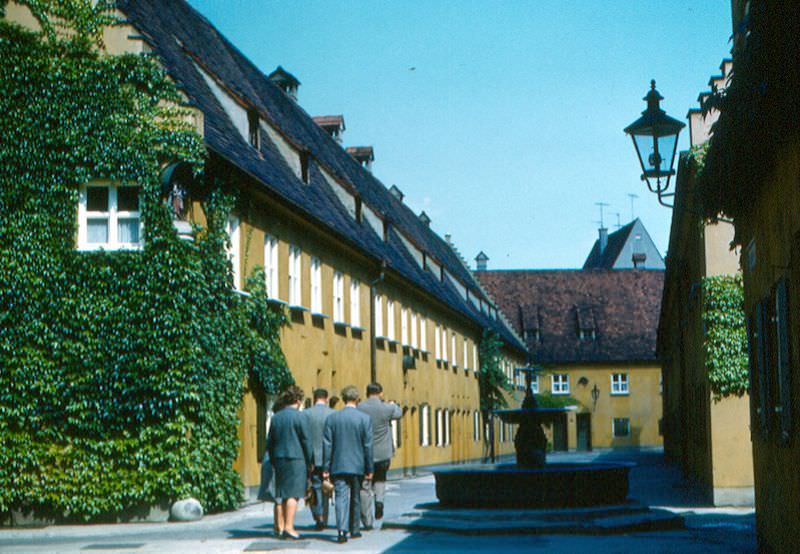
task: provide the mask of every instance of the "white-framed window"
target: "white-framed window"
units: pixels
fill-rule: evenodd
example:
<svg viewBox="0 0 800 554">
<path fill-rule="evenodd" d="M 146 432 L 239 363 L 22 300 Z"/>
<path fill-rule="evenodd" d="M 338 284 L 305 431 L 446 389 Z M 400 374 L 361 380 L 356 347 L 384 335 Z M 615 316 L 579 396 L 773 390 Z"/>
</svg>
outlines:
<svg viewBox="0 0 800 554">
<path fill-rule="evenodd" d="M 240 239 L 240 222 L 238 217 L 230 215 L 227 221 L 227 231 L 229 238 L 229 244 L 227 254 L 232 265 L 233 279 L 233 285 L 236 290 L 241 290 L 242 286 L 241 279 L 241 262 Z"/>
<path fill-rule="evenodd" d="M 384 332 L 383 317 L 383 296 L 376 294 L 374 302 L 375 302 L 375 337 L 382 337 Z"/>
<path fill-rule="evenodd" d="M 420 316 L 420 349 L 425 352 L 427 352 L 427 330 L 426 319 L 424 316 Z"/>
<path fill-rule="evenodd" d="M 436 325 L 434 330 L 435 336 L 434 334 L 435 357 L 437 361 L 442 359 L 441 346 L 441 338 L 440 329 L 438 325 Z"/>
<path fill-rule="evenodd" d="M 311 296 L 311 309 L 312 313 L 321 314 L 323 309 L 322 306 L 322 279 L 321 262 L 318 257 L 315 256 L 310 259 L 310 274 Z"/>
<path fill-rule="evenodd" d="M 444 445 L 451 445 L 451 422 L 452 414 L 450 410 L 444 410 Z"/>
<path fill-rule="evenodd" d="M 451 336 L 451 350 L 452 364 L 455 368 L 458 364 L 457 363 L 456 336 L 454 332 Z"/>
<path fill-rule="evenodd" d="M 418 318 L 416 313 L 412 311 L 411 314 L 411 341 L 410 343 L 412 348 L 417 349 L 418 347 Z"/>
<path fill-rule="evenodd" d="M 466 337 L 465 337 L 463 341 L 463 361 L 464 369 L 467 370 L 469 369 L 468 360 L 468 343 Z"/>
<path fill-rule="evenodd" d="M 569 379 L 569 374 L 551 374 L 551 388 L 552 394 L 569 394 L 570 390 Z"/>
<path fill-rule="evenodd" d="M 498 441 L 502 443 L 506 441 L 506 437 L 505 430 L 506 432 L 505 426 L 506 425 L 501 422 L 500 421 L 498 430 L 499 432 L 499 437 Z"/>
<path fill-rule="evenodd" d="M 333 280 L 333 318 L 335 323 L 344 323 L 344 277 L 341 271 L 334 271 Z"/>
<path fill-rule="evenodd" d="M 297 306 L 302 306 L 302 282 L 301 278 L 302 252 L 298 246 L 289 245 L 289 264 L 288 271 L 289 297 L 288 301 L 290 305 Z"/>
<path fill-rule="evenodd" d="M 108 183 L 92 183 L 81 188 L 79 203 L 78 249 L 83 250 L 106 250 L 137 249 L 142 247 L 142 226 L 140 212 L 140 199 L 141 187 Z"/>
<path fill-rule="evenodd" d="M 613 437 L 628 437 L 630 434 L 630 418 L 613 418 L 612 423 L 612 427 Z"/>
<path fill-rule="evenodd" d="M 476 409 L 473 413 L 473 442 L 479 442 L 481 433 L 480 432 L 481 427 L 480 418 L 481 420 L 480 412 Z"/>
<path fill-rule="evenodd" d="M 424 447 L 430 446 L 431 442 L 430 431 L 431 433 L 431 419 L 430 406 L 426 404 L 420 406 L 419 413 L 420 441 L 420 445 Z"/>
<path fill-rule="evenodd" d="M 444 414 L 442 409 L 438 409 L 435 411 L 436 427 L 436 446 L 439 447 L 444 446 Z"/>
<path fill-rule="evenodd" d="M 273 236 L 265 234 L 264 239 L 264 260 L 265 284 L 268 296 L 275 299 L 279 299 L 278 246 L 278 240 Z"/>
<path fill-rule="evenodd" d="M 441 341 L 442 355 L 442 359 L 445 363 L 448 362 L 448 355 L 447 336 L 447 332 L 446 328 L 442 325 L 441 332 Z"/>
<path fill-rule="evenodd" d="M 407 346 L 409 342 L 408 316 L 408 310 L 404 306 L 401 310 L 401 343 L 403 346 Z"/>
<path fill-rule="evenodd" d="M 475 343 L 473 346 L 473 368 L 476 373 L 479 369 L 478 347 Z"/>
<path fill-rule="evenodd" d="M 388 298 L 387 303 L 387 332 L 386 330 L 387 338 L 391 341 L 396 341 L 395 326 L 395 316 L 394 301 Z"/>
<path fill-rule="evenodd" d="M 539 375 L 533 375 L 531 383 L 531 388 L 533 393 L 539 393 Z"/>
<path fill-rule="evenodd" d="M 359 279 L 351 278 L 350 285 L 350 315 L 351 325 L 354 327 L 360 327 L 361 323 L 360 316 L 360 284 Z"/>
<path fill-rule="evenodd" d="M 628 373 L 613 373 L 611 376 L 611 395 L 627 395 L 629 392 Z"/>
</svg>

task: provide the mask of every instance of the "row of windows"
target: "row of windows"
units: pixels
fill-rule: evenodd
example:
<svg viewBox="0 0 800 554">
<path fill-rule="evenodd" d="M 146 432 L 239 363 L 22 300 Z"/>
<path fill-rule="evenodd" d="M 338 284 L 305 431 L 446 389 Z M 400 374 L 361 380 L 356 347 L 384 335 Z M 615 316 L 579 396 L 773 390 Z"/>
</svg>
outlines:
<svg viewBox="0 0 800 554">
<path fill-rule="evenodd" d="M 612 373 L 610 378 L 611 380 L 610 395 L 626 395 L 630 393 L 628 373 Z M 555 395 L 565 395 L 570 393 L 570 378 L 569 374 L 551 374 L 551 393 Z M 531 388 L 534 393 L 539 393 L 539 376 L 535 375 L 532 381 Z M 521 384 L 518 376 L 516 384 Z"/>
</svg>

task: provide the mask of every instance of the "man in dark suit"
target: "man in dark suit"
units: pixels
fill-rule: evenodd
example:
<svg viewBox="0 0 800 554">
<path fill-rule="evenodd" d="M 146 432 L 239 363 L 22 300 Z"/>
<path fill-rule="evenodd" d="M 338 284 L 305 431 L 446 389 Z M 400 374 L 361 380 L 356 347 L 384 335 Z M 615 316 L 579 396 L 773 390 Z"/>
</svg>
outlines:
<svg viewBox="0 0 800 554">
<path fill-rule="evenodd" d="M 322 530 L 327 526 L 329 510 L 329 503 L 330 497 L 323 492 L 322 484 L 323 480 L 323 436 L 325 421 L 328 416 L 334 412 L 328 405 L 328 391 L 319 387 L 313 394 L 314 405 L 302 413 L 308 418 L 311 431 L 311 439 L 313 450 L 313 457 L 314 469 L 311 477 L 312 485 L 316 501 L 311 510 L 315 521 L 317 530 Z"/>
<path fill-rule="evenodd" d="M 373 525 L 373 518 L 380 520 L 383 516 L 386 480 L 391 459 L 394 454 L 394 446 L 392 435 L 391 421 L 402 418 L 402 410 L 396 403 L 384 401 L 382 386 L 378 383 L 371 383 L 366 388 L 367 398 L 358 405 L 359 410 L 370 416 L 373 426 L 373 441 L 374 475 L 371 481 L 364 481 L 361 492 L 361 516 L 364 529 L 370 529 Z"/>
<path fill-rule="evenodd" d="M 373 455 L 372 446 L 373 434 L 371 418 L 357 409 L 359 395 L 355 386 L 347 386 L 342 391 L 342 399 L 345 404 L 343 409 L 326 417 L 323 435 L 323 477 L 332 476 L 335 488 L 335 504 L 339 543 L 347 542 L 347 532 L 353 538 L 360 538 L 360 491 L 362 479 L 371 479 L 373 471 Z"/>
</svg>

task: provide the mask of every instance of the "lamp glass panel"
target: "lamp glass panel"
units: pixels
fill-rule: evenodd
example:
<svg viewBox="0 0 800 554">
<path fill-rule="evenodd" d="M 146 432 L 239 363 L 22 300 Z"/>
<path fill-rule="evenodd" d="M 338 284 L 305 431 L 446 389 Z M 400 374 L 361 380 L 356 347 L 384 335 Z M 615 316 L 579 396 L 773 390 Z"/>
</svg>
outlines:
<svg viewBox="0 0 800 554">
<path fill-rule="evenodd" d="M 658 146 L 660 155 L 663 161 L 660 169 L 665 172 L 669 172 L 672 168 L 673 157 L 678 134 L 670 134 L 658 137 Z"/>
<path fill-rule="evenodd" d="M 654 137 L 651 135 L 634 135 L 634 138 L 640 159 L 645 172 L 646 173 L 654 171 L 661 166 L 654 163 L 656 161 L 654 155 L 655 150 L 654 143 Z"/>
</svg>

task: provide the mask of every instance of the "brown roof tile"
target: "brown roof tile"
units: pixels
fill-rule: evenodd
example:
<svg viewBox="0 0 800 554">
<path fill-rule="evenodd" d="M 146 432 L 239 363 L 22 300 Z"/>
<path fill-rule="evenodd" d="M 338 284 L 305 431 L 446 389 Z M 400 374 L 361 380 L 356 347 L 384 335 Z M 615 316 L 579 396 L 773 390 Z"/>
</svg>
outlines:
<svg viewBox="0 0 800 554">
<path fill-rule="evenodd" d="M 536 363 L 579 363 L 656 361 L 656 339 L 664 277 L 662 270 L 512 270 L 507 271 L 477 271 L 476 275 L 483 286 L 494 298 L 520 335 L 527 329 L 526 342 Z"/>
</svg>

